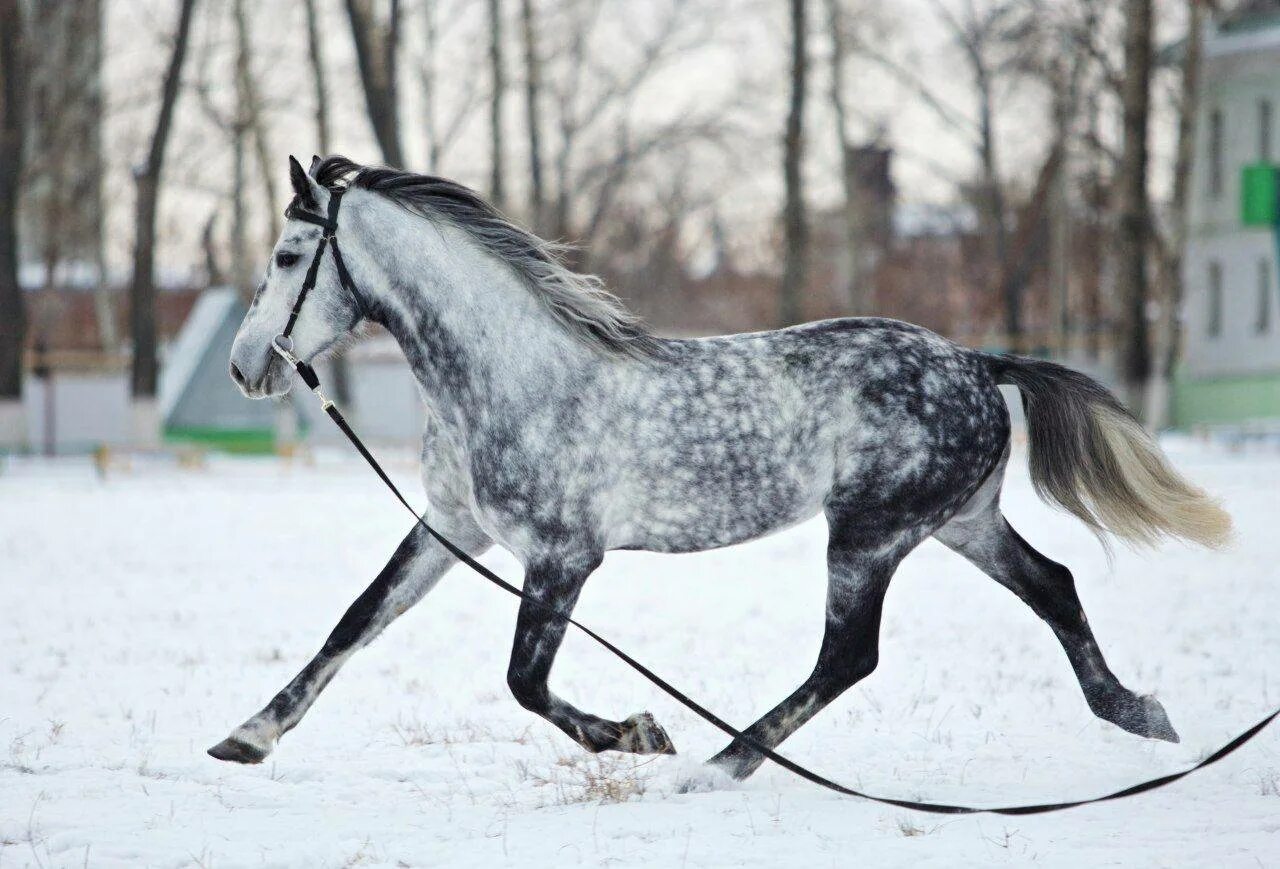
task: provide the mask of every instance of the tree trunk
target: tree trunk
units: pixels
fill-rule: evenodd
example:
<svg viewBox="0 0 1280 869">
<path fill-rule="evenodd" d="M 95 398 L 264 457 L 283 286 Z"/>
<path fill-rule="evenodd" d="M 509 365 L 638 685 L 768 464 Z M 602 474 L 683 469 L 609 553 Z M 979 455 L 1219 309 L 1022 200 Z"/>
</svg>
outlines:
<svg viewBox="0 0 1280 869">
<path fill-rule="evenodd" d="M 245 172 L 247 127 L 237 118 L 233 125 L 232 138 L 231 228 L 230 235 L 230 273 L 232 282 L 245 304 L 250 302 L 252 295 L 251 267 L 249 262 L 245 200 Z"/>
<path fill-rule="evenodd" d="M 351 26 L 360 76 L 370 121 L 385 163 L 393 167 L 403 167 L 403 156 L 399 135 L 396 62 L 399 33 L 399 0 L 391 0 L 389 19 L 385 27 L 377 23 L 373 12 L 371 0 L 346 0 L 345 4 Z"/>
<path fill-rule="evenodd" d="M 180 0 L 178 21 L 172 51 L 163 82 L 159 111 L 145 162 L 136 172 L 135 240 L 130 298 L 130 319 L 133 342 L 131 392 L 135 401 L 154 401 L 157 394 L 158 378 L 156 296 L 154 269 L 157 206 L 164 158 L 181 80 L 181 73 L 186 54 L 195 0 Z"/>
<path fill-rule="evenodd" d="M 327 89 L 323 52 L 316 0 L 304 0 L 304 5 L 315 106 L 314 115 L 317 139 L 317 152 L 322 156 L 327 156 L 330 152 Z"/>
<path fill-rule="evenodd" d="M 791 85 L 790 104 L 785 126 L 783 171 L 785 188 L 783 215 L 784 243 L 784 262 L 780 294 L 779 316 L 782 326 L 800 322 L 802 316 L 801 296 L 805 288 L 808 230 L 803 190 L 802 168 L 803 152 L 803 111 L 807 84 L 806 17 L 806 0 L 790 0 L 791 39 Z"/>
<path fill-rule="evenodd" d="M 1190 178 L 1195 146 L 1195 126 L 1199 105 L 1204 17 L 1203 0 L 1188 0 L 1188 36 L 1185 44 L 1181 74 L 1181 90 L 1178 119 L 1177 149 L 1173 169 L 1173 187 L 1171 203 L 1171 236 L 1163 249 L 1159 271 L 1164 292 L 1154 345 L 1153 366 L 1146 394 L 1146 422 L 1155 431 L 1172 423 L 1170 411 L 1172 378 L 1181 347 L 1181 323 L 1184 288 L 1182 269 L 1188 231 L 1188 205 Z"/>
<path fill-rule="evenodd" d="M 323 51 L 316 0 L 304 0 L 307 26 L 309 54 L 315 105 L 314 119 L 318 154 L 327 156 L 330 152 L 330 137 L 328 113 L 328 99 Z M 350 408 L 352 395 L 351 386 L 350 367 L 344 353 L 340 351 L 331 357 L 332 385 L 334 399 L 342 406 Z"/>
<path fill-rule="evenodd" d="M 266 230 L 266 249 L 273 249 L 280 232 L 279 216 L 280 205 L 268 134 L 257 85 L 252 66 L 252 48 L 249 23 L 243 0 L 236 0 L 233 4 L 233 15 L 235 22 L 237 52 L 236 69 L 237 90 L 241 96 L 240 104 L 241 118 L 253 138 L 255 153 L 268 219 Z"/>
<path fill-rule="evenodd" d="M 982 62 L 975 58 L 974 63 L 975 83 L 979 101 L 979 154 L 982 176 L 982 207 L 984 228 L 997 283 L 1002 289 L 1003 324 L 1009 351 L 1020 352 L 1025 350 L 1022 329 L 1022 285 L 1010 275 L 1008 232 L 1006 220 L 1006 207 L 997 157 L 994 124 L 994 102 L 993 85 L 988 72 Z"/>
<path fill-rule="evenodd" d="M 490 36 L 489 54 L 492 89 L 490 103 L 490 149 L 491 153 L 490 196 L 494 205 L 501 210 L 505 204 L 505 196 L 502 121 L 503 105 L 505 93 L 505 79 L 503 59 L 502 14 L 501 0 L 488 0 L 488 9 Z"/>
<path fill-rule="evenodd" d="M 844 32 L 844 18 L 840 0 L 826 0 L 828 9 L 828 22 L 832 46 L 831 69 L 831 102 L 835 117 L 837 145 L 840 152 L 844 201 L 843 212 L 845 234 L 843 256 L 845 267 L 843 294 L 849 314 L 853 316 L 863 316 L 871 313 L 870 295 L 863 259 L 864 244 L 854 146 L 848 136 L 848 114 L 845 93 L 845 66 L 847 47 Z"/>
<path fill-rule="evenodd" d="M 424 23 L 424 54 L 420 68 L 423 126 L 427 148 L 427 172 L 433 175 L 438 174 L 442 155 L 438 116 L 439 104 L 436 66 L 438 52 L 439 32 L 435 17 L 436 7 L 434 0 L 425 0 L 423 5 Z"/>
<path fill-rule="evenodd" d="M 541 83 L 541 62 L 538 52 L 533 0 L 521 0 L 521 18 L 525 68 L 525 99 L 526 121 L 529 143 L 530 182 L 528 212 L 530 222 L 535 231 L 541 231 L 544 222 L 545 194 L 542 162 L 540 97 Z"/>
<path fill-rule="evenodd" d="M 1101 337 L 1105 319 L 1103 307 L 1102 285 L 1105 238 L 1103 227 L 1108 196 L 1103 178 L 1104 166 L 1103 156 L 1100 150 L 1095 149 L 1090 165 L 1088 182 L 1085 187 L 1088 199 L 1084 249 L 1090 253 L 1086 258 L 1082 279 L 1086 358 L 1095 363 L 1099 361 L 1102 352 Z M 1088 97 L 1088 129 L 1091 142 L 1099 138 L 1100 104 L 1096 91 Z"/>
<path fill-rule="evenodd" d="M 19 281 L 18 218 L 18 197 L 25 153 L 28 88 L 26 80 L 25 39 L 28 29 L 24 4 L 19 0 L 0 0 L 0 19 L 6 23 L 0 30 L 0 402 L 20 401 L 22 393 L 23 359 L 27 321 L 25 300 Z"/>
<path fill-rule="evenodd" d="M 212 287 L 220 286 L 225 283 L 225 277 L 218 261 L 218 256 L 214 239 L 217 219 L 217 211 L 216 209 L 209 214 L 201 235 L 201 242 L 205 265 L 205 279 L 208 285 Z"/>
<path fill-rule="evenodd" d="M 1072 222 L 1069 193 L 1070 177 L 1068 160 L 1070 155 L 1064 143 L 1048 190 L 1049 267 L 1052 329 L 1056 351 L 1062 359 L 1069 358 L 1071 351 L 1072 312 L 1071 299 L 1071 263 L 1070 259 Z M 1051 122 L 1055 141 L 1065 143 L 1069 141 L 1076 110 L 1075 75 L 1058 66 L 1052 75 Z"/>
<path fill-rule="evenodd" d="M 1143 411 L 1142 391 L 1150 370 L 1146 312 L 1148 296 L 1147 255 L 1150 236 L 1147 183 L 1149 103 L 1152 56 L 1152 0 L 1126 0 L 1125 69 L 1121 96 L 1123 109 L 1123 147 L 1118 179 L 1117 296 L 1119 303 L 1119 378 L 1124 390 L 1124 397 L 1135 414 Z"/>
<path fill-rule="evenodd" d="M 88 0 L 82 8 L 86 25 L 81 38 L 87 41 L 88 62 L 92 70 L 93 83 L 84 97 L 86 102 L 85 110 L 92 121 L 90 126 L 93 131 L 91 148 L 93 165 L 90 171 L 94 180 L 91 194 L 95 202 L 94 209 L 96 216 L 92 228 L 92 255 L 95 266 L 95 314 L 101 348 L 111 354 L 120 350 L 118 332 L 115 294 L 109 286 L 106 259 L 102 178 L 105 174 L 102 134 L 103 120 L 103 61 L 104 57 L 102 11 L 100 0 Z"/>
</svg>

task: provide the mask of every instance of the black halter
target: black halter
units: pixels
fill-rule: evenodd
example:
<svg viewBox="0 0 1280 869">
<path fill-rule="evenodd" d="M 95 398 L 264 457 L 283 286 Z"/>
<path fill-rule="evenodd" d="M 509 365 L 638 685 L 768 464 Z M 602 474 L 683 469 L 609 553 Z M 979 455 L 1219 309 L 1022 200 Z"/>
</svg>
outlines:
<svg viewBox="0 0 1280 869">
<path fill-rule="evenodd" d="M 342 188 L 331 189 L 326 218 L 298 207 L 296 201 L 286 209 L 285 216 L 290 219 L 297 219 L 319 226 L 322 231 L 315 253 L 305 275 L 301 289 L 291 311 L 284 330 L 272 342 L 273 349 L 280 355 L 297 371 L 309 388 L 319 396 L 326 409 L 332 404 L 320 391 L 318 377 L 311 366 L 294 355 L 291 335 L 303 305 L 309 293 L 315 286 L 320 265 L 327 247 L 331 249 L 340 284 L 352 296 L 363 318 L 368 315 L 369 309 L 346 267 L 337 242 L 337 217 L 344 191 Z"/>
</svg>

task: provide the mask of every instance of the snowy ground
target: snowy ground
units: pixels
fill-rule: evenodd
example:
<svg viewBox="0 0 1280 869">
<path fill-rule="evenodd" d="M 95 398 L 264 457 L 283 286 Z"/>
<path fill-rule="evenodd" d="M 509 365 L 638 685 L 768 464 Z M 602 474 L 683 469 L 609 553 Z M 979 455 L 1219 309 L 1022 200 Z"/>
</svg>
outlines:
<svg viewBox="0 0 1280 869">
<path fill-rule="evenodd" d="M 585 639 L 571 634 L 553 676 L 555 690 L 588 710 L 617 718 L 649 708 L 673 735 L 679 758 L 591 757 L 510 700 L 504 681 L 514 601 L 461 569 L 348 665 L 298 729 L 259 768 L 224 765 L 203 754 L 300 668 L 408 528 L 407 518 L 365 470 L 344 460 L 304 468 L 271 461 L 221 460 L 201 471 L 143 464 L 99 482 L 86 463 L 13 462 L 0 476 L 0 865 L 320 866 L 820 865 L 1265 866 L 1280 862 L 1280 727 L 1210 770 L 1154 794 L 1050 816 L 944 818 L 891 809 L 826 793 L 768 764 L 745 785 L 681 796 L 674 787 L 723 738 Z M 1237 546 L 1220 556 L 1171 545 L 1153 554 L 1118 550 L 1113 567 L 1082 526 L 1036 502 L 1017 459 L 1005 510 L 1030 541 L 1074 569 L 1091 620 L 1114 669 L 1131 688 L 1158 692 L 1183 738 L 1181 746 L 1140 740 L 1092 718 L 1050 633 L 1016 599 L 931 541 L 907 559 L 888 597 L 880 669 L 785 744 L 784 753 L 831 777 L 881 794 L 994 804 L 1090 796 L 1190 764 L 1280 702 L 1279 455 L 1234 456 L 1182 445 L 1174 454 L 1189 474 L 1225 498 L 1240 526 Z M 691 556 L 612 553 L 584 593 L 578 615 L 734 723 L 747 724 L 802 681 L 816 652 L 822 618 L 824 529 L 820 521 L 749 546 Z M 495 553 L 485 560 L 506 577 L 520 576 L 511 558 Z"/>
</svg>

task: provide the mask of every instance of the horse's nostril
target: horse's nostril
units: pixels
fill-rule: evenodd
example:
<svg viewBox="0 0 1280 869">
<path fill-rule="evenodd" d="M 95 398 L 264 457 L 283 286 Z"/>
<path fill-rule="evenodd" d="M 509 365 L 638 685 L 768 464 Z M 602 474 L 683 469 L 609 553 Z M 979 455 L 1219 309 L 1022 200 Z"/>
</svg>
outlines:
<svg viewBox="0 0 1280 869">
<path fill-rule="evenodd" d="M 236 364 L 233 361 L 230 365 L 230 374 L 233 380 L 238 384 L 242 386 L 246 385 L 245 377 Z"/>
</svg>

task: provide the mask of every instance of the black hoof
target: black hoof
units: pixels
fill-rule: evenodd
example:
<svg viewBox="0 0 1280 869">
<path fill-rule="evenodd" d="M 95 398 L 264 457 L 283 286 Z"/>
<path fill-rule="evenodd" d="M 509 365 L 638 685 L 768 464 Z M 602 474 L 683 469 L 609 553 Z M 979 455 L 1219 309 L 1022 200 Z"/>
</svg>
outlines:
<svg viewBox="0 0 1280 869">
<path fill-rule="evenodd" d="M 268 754 L 268 752 L 233 737 L 229 737 L 206 751 L 214 759 L 245 764 L 256 764 L 262 762 Z"/>
<path fill-rule="evenodd" d="M 613 749 L 639 754 L 676 754 L 676 750 L 666 731 L 656 721 L 650 713 L 645 712 L 631 716 L 622 722 L 622 731 Z"/>
<path fill-rule="evenodd" d="M 1138 734 L 1176 744 L 1180 742 L 1180 738 L 1173 727 L 1163 706 L 1153 697 L 1148 695 L 1142 698 L 1146 720 L 1144 730 Z"/>
<path fill-rule="evenodd" d="M 1161 703 L 1150 695 L 1142 696 L 1128 693 L 1124 695 L 1110 697 L 1091 705 L 1096 715 L 1135 735 L 1179 744 L 1180 739 Z"/>
</svg>

